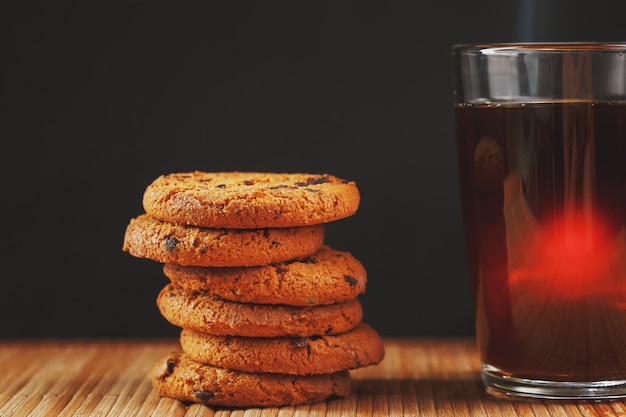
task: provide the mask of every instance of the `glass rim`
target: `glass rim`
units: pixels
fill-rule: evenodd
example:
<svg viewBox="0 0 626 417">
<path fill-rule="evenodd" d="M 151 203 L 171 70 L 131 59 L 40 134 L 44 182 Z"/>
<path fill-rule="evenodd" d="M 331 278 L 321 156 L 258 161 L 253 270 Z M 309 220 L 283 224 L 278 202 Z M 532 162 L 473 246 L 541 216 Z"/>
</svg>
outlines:
<svg viewBox="0 0 626 417">
<path fill-rule="evenodd" d="M 522 42 L 478 43 L 461 43 L 452 45 L 452 50 L 457 53 L 475 53 L 485 55 L 505 55 L 525 53 L 553 53 L 590 52 L 609 52 L 626 53 L 626 41 L 609 42 L 605 41 L 577 41 L 575 42 Z"/>
</svg>

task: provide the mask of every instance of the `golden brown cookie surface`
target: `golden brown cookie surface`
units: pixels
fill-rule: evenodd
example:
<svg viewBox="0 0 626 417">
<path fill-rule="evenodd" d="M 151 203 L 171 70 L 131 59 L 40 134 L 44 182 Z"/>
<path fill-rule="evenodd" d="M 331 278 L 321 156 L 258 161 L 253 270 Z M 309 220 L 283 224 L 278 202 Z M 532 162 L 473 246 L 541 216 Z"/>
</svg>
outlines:
<svg viewBox="0 0 626 417">
<path fill-rule="evenodd" d="M 257 266 L 309 256 L 316 252 L 323 244 L 325 232 L 322 225 L 286 228 L 250 229 L 213 229 L 175 224 L 158 220 L 146 214 L 142 214 L 132 219 L 128 225 L 124 237 L 123 250 L 138 258 L 145 258 L 164 263 L 173 263 L 190 266 Z"/>
<path fill-rule="evenodd" d="M 347 396 L 351 390 L 351 380 L 348 372 L 343 372 L 321 375 L 300 376 L 262 373 L 245 373 L 201 364 L 190 359 L 184 354 L 174 352 L 169 354 L 154 365 L 151 374 L 153 386 L 160 396 L 209 405 L 235 407 L 269 407 L 292 406 L 319 402 L 330 398 Z"/>
<path fill-rule="evenodd" d="M 186 267 L 171 263 L 165 264 L 163 269 L 164 273 L 173 283 L 190 291 L 209 292 L 225 300 L 263 304 L 311 305 L 330 304 L 350 300 L 365 292 L 366 286 L 366 272 L 362 264 L 348 252 L 335 250 L 323 244 L 317 252 L 304 258 L 256 267 Z"/>
<path fill-rule="evenodd" d="M 359 190 L 354 182 L 326 174 L 246 172 L 205 172 L 195 171 L 164 175 L 157 178 L 146 188 L 142 200 L 145 211 L 154 217 L 168 222 L 214 228 L 257 228 L 302 226 L 325 223 L 341 219 L 352 215 L 357 211 L 360 201 Z"/>
<path fill-rule="evenodd" d="M 202 363 L 243 372 L 263 372 L 302 375 L 333 373 L 377 364 L 383 359 L 384 353 L 383 343 L 377 332 L 369 325 L 363 322 L 353 329 L 340 334 L 308 337 L 273 337 L 269 338 L 251 337 L 219 336 L 186 329 L 181 330 L 180 341 L 183 351 L 192 359 Z"/>
<path fill-rule="evenodd" d="M 157 296 L 157 305 L 163 317 L 173 325 L 212 334 L 223 335 L 261 337 L 286 336 L 296 336 L 301 337 L 341 333 L 352 329 L 361 321 L 363 313 L 361 303 L 356 299 L 341 303 L 305 307 L 281 305 L 267 305 L 247 303 L 239 303 L 217 299 L 213 295 L 189 292 L 172 284 L 167 284 Z"/>
</svg>

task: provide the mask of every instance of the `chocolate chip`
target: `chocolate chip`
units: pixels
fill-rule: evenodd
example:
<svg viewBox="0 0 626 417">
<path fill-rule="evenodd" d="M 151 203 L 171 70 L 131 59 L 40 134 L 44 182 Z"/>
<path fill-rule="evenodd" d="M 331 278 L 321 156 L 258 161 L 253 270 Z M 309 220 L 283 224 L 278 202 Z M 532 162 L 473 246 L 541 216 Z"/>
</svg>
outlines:
<svg viewBox="0 0 626 417">
<path fill-rule="evenodd" d="M 358 282 L 358 280 L 352 276 L 346 275 L 345 277 L 344 275 L 344 280 L 351 286 L 355 286 Z"/>
<path fill-rule="evenodd" d="M 289 186 L 284 184 L 278 184 L 280 185 L 270 186 L 269 189 L 272 190 L 281 189 L 285 188 L 289 188 Z"/>
<path fill-rule="evenodd" d="M 302 263 L 309 264 L 315 264 L 317 263 L 317 259 L 314 257 L 309 256 L 311 257 L 307 257 L 300 259 L 301 264 Z"/>
<path fill-rule="evenodd" d="M 305 187 L 310 185 L 314 185 L 328 183 L 330 179 L 326 176 L 315 176 L 317 177 L 310 178 L 305 181 L 307 182 L 299 181 L 294 184 L 299 187 Z"/>
<path fill-rule="evenodd" d="M 179 240 L 173 237 L 168 237 L 165 241 L 165 249 L 169 252 L 173 252 L 176 248 L 176 247 L 180 242 Z"/>
<path fill-rule="evenodd" d="M 224 184 L 220 184 L 216 185 L 216 188 L 226 188 L 226 185 Z"/>
<path fill-rule="evenodd" d="M 172 359 L 168 359 L 166 363 L 167 367 L 167 372 L 168 374 L 172 374 L 178 362 Z"/>
<path fill-rule="evenodd" d="M 329 178 L 325 176 L 321 176 L 310 180 L 308 181 L 309 185 L 320 184 L 328 183 L 329 182 Z"/>
<path fill-rule="evenodd" d="M 300 337 L 302 338 L 295 338 L 294 341 L 295 345 L 299 348 L 304 348 L 308 347 L 308 338 L 304 337 Z"/>
<path fill-rule="evenodd" d="M 244 180 L 243 183 L 245 185 L 253 185 L 254 183 L 254 181 L 250 180 Z"/>
<path fill-rule="evenodd" d="M 165 367 L 160 369 L 156 377 L 160 380 L 165 380 L 173 373 L 178 362 L 178 360 L 174 358 L 170 358 L 172 359 L 167 359 L 165 363 Z"/>
<path fill-rule="evenodd" d="M 206 391 L 194 391 L 194 395 L 202 404 L 207 405 L 209 404 L 210 400 L 214 398 L 216 394 L 214 393 L 216 392 Z"/>
</svg>

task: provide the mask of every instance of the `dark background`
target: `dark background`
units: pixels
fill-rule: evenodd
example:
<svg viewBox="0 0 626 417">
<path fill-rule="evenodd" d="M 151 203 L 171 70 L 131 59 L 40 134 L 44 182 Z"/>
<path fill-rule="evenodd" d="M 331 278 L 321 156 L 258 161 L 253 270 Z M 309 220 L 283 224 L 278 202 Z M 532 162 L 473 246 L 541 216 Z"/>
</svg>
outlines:
<svg viewBox="0 0 626 417">
<path fill-rule="evenodd" d="M 626 40 L 625 2 L 615 1 L 340 1 L 324 2 L 156 1 L 6 1 L 0 7 L 0 277 L 0 337 L 157 337 L 178 335 L 178 330 L 161 318 L 154 301 L 167 280 L 156 262 L 134 258 L 121 250 L 124 230 L 130 218 L 142 213 L 141 198 L 145 186 L 160 174 L 181 171 L 260 170 L 329 173 L 356 181 L 363 196 L 356 216 L 327 225 L 327 241 L 332 247 L 352 252 L 368 270 L 368 290 L 361 298 L 366 320 L 384 336 L 466 336 L 474 333 L 458 196 L 451 93 L 450 46 L 470 42 Z"/>
</svg>

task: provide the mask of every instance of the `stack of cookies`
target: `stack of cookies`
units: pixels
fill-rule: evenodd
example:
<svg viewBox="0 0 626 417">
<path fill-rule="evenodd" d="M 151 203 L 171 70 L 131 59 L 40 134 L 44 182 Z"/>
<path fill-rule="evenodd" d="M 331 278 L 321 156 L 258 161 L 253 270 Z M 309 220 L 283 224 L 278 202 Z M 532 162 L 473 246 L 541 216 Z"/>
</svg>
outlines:
<svg viewBox="0 0 626 417">
<path fill-rule="evenodd" d="M 364 321 L 362 307 L 357 297 L 366 290 L 366 270 L 349 252 L 336 250 L 326 244 L 324 224 L 354 215 L 360 203 L 359 192 L 354 182 L 327 175 L 296 173 L 222 172 L 195 172 L 161 175 L 146 188 L 143 198 L 144 213 L 130 220 L 124 237 L 123 250 L 133 256 L 160 262 L 169 281 L 157 297 L 157 306 L 165 319 L 181 329 L 180 351 L 170 353 L 155 365 L 152 372 L 153 387 L 161 396 L 208 405 L 239 407 L 261 407 L 305 404 L 348 395 L 351 389 L 350 370 L 379 363 L 384 357 L 383 344 L 377 332 Z"/>
</svg>

